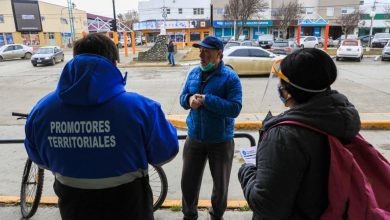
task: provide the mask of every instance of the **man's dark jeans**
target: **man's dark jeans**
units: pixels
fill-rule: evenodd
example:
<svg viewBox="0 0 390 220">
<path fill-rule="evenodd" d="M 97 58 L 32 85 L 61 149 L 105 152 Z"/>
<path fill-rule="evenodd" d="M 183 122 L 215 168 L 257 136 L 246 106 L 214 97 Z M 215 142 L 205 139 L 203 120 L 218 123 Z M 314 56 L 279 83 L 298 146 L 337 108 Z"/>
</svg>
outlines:
<svg viewBox="0 0 390 220">
<path fill-rule="evenodd" d="M 228 189 L 234 151 L 234 139 L 225 142 L 212 144 L 200 143 L 195 141 L 188 137 L 184 145 L 183 156 L 183 167 L 181 184 L 182 192 L 182 200 L 184 219 L 197 219 L 198 215 L 197 207 L 204 168 L 207 160 L 209 161 L 209 165 L 213 181 L 213 189 L 211 199 L 212 207 L 210 210 L 210 215 L 219 220 L 223 215 L 227 206 Z"/>
</svg>

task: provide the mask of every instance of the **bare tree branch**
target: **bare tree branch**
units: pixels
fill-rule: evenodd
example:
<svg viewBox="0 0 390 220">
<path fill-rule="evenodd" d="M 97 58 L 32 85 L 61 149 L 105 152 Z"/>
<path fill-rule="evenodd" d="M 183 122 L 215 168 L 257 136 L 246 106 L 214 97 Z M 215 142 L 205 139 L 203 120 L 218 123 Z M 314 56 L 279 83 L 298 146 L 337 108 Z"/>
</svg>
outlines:
<svg viewBox="0 0 390 220">
<path fill-rule="evenodd" d="M 131 29 L 133 29 L 133 24 L 139 21 L 139 16 L 137 11 L 133 10 L 131 11 L 129 11 L 123 14 L 118 14 L 118 18 L 120 22 L 121 22 L 125 25 Z"/>
<path fill-rule="evenodd" d="M 227 20 L 233 20 L 238 21 L 241 23 L 241 27 L 239 31 L 236 31 L 236 35 L 235 38 L 241 34 L 246 23 L 248 19 L 255 15 L 259 14 L 259 13 L 264 11 L 268 4 L 265 0 L 229 0 L 229 4 L 225 5 L 225 11 L 224 18 Z"/>
<path fill-rule="evenodd" d="M 301 11 L 303 7 L 302 4 L 295 0 L 296 1 L 291 1 L 287 3 L 283 2 L 279 9 L 275 12 L 275 16 L 279 18 L 280 19 L 279 28 L 280 29 L 281 29 L 283 34 L 283 38 L 287 38 L 287 32 L 288 28 L 292 23 L 292 22 L 301 18 Z"/>
<path fill-rule="evenodd" d="M 337 22 L 340 25 L 345 36 L 345 39 L 347 39 L 348 34 L 349 34 L 357 27 L 360 20 L 361 14 L 362 14 L 359 10 L 355 10 L 354 12 L 347 14 L 342 14 L 340 18 Z"/>
</svg>

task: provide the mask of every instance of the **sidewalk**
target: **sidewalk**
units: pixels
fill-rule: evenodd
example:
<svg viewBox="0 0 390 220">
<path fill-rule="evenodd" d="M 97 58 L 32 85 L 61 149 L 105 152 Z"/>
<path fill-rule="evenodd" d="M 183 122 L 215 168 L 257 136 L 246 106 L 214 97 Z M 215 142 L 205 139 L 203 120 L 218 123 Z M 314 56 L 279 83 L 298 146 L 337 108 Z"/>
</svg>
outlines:
<svg viewBox="0 0 390 220">
<path fill-rule="evenodd" d="M 361 130 L 390 130 L 390 113 L 360 113 L 361 123 Z M 256 130 L 260 129 L 262 125 L 262 121 L 266 115 L 265 113 L 242 113 L 236 118 L 235 125 L 235 130 Z M 168 115 L 167 117 L 170 121 L 175 127 L 183 129 L 187 129 L 186 122 L 186 115 Z"/>
<path fill-rule="evenodd" d="M 37 211 L 37 213 L 29 220 L 59 220 L 61 219 L 58 207 L 48 206 L 40 206 Z M 154 213 L 155 220 L 183 220 L 183 213 L 179 210 L 164 209 L 160 209 Z M 5 220 L 10 220 L 21 219 L 20 206 L 0 206 L 0 219 Z M 252 220 L 252 211 L 227 210 L 224 215 L 224 220 Z M 209 220 L 210 218 L 207 209 L 199 209 L 198 212 L 199 217 L 198 220 Z"/>
</svg>

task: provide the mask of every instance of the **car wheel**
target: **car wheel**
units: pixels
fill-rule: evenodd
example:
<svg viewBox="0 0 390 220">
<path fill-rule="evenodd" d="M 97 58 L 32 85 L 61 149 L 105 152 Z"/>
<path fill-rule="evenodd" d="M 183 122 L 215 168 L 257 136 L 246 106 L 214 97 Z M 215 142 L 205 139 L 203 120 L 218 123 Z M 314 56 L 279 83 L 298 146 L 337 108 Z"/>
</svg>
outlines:
<svg viewBox="0 0 390 220">
<path fill-rule="evenodd" d="M 31 64 L 35 67 L 38 65 L 36 64 Z"/>
<path fill-rule="evenodd" d="M 26 53 L 25 54 L 23 58 L 26 59 L 30 59 L 32 54 L 28 52 Z"/>
<path fill-rule="evenodd" d="M 363 57 L 359 57 L 358 59 L 357 57 L 357 62 L 361 62 L 362 58 Z"/>
<path fill-rule="evenodd" d="M 0 62 L 3 62 L 3 57 L 0 56 Z"/>
<path fill-rule="evenodd" d="M 50 64 L 55 65 L 56 63 L 56 61 L 54 57 L 52 59 L 52 63 Z"/>
<path fill-rule="evenodd" d="M 62 55 L 61 62 L 64 62 L 64 55 Z"/>
<path fill-rule="evenodd" d="M 382 57 L 381 60 L 384 61 L 385 61 L 385 58 Z M 1 57 L 0 60 L 1 62 Z"/>
<path fill-rule="evenodd" d="M 321 48 L 324 47 L 323 43 L 319 43 L 319 45 Z"/>
<path fill-rule="evenodd" d="M 340 58 L 338 57 L 336 57 L 336 61 L 340 61 Z"/>
<path fill-rule="evenodd" d="M 314 48 L 318 48 L 318 44 L 316 44 L 315 43 Z"/>
</svg>

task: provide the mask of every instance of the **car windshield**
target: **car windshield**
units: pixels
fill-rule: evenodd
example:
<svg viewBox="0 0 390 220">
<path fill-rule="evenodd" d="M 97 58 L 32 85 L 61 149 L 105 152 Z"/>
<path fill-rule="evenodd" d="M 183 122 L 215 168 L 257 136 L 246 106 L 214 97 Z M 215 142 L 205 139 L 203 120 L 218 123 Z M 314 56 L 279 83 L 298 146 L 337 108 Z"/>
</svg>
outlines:
<svg viewBox="0 0 390 220">
<path fill-rule="evenodd" d="M 53 48 L 41 48 L 35 53 L 38 54 L 52 54 L 53 52 Z"/>
<path fill-rule="evenodd" d="M 289 47 L 289 43 L 287 42 L 274 42 L 273 47 Z"/>
<path fill-rule="evenodd" d="M 260 35 L 258 39 L 261 40 L 273 40 L 273 35 L 261 35 L 261 37 Z"/>
<path fill-rule="evenodd" d="M 345 46 L 358 46 L 358 42 L 356 41 L 344 41 L 342 45 Z"/>
<path fill-rule="evenodd" d="M 390 38 L 390 33 L 380 33 L 378 34 L 377 34 L 373 37 L 376 38 Z"/>
<path fill-rule="evenodd" d="M 240 43 L 238 42 L 229 42 L 225 45 L 225 49 L 235 46 L 240 46 Z"/>
</svg>

